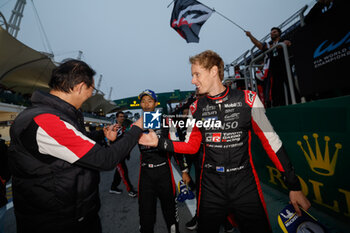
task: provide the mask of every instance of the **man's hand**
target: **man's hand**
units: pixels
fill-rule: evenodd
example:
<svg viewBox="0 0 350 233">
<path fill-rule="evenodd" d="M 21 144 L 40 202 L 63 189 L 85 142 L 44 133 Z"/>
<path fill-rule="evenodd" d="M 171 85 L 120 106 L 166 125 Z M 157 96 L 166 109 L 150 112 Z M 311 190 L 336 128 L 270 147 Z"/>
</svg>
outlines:
<svg viewBox="0 0 350 233">
<path fill-rule="evenodd" d="M 137 121 L 132 124 L 134 125 L 142 129 L 143 129 L 143 117 L 141 116 Z"/>
<path fill-rule="evenodd" d="M 251 33 L 250 31 L 244 31 L 247 37 L 249 37 L 249 38 L 254 45 L 261 50 L 265 47 L 264 46 L 263 43 L 262 43 L 255 38 Z"/>
<path fill-rule="evenodd" d="M 103 128 L 103 131 L 106 138 L 111 141 L 115 141 L 117 137 L 117 128 L 118 130 L 117 124 L 115 124 L 113 125 L 107 126 Z"/>
<path fill-rule="evenodd" d="M 154 147 L 157 147 L 158 145 L 158 137 L 154 131 L 150 129 L 148 134 L 144 133 L 143 133 L 139 139 L 138 143 L 142 145 Z"/>
<path fill-rule="evenodd" d="M 300 216 L 301 216 L 301 211 L 299 207 L 299 206 L 303 208 L 306 212 L 311 206 L 311 205 L 309 201 L 301 191 L 290 191 L 289 195 L 290 199 L 290 201 L 296 211 L 297 215 Z"/>
<path fill-rule="evenodd" d="M 291 46 L 291 41 L 287 40 L 283 41 L 287 46 Z"/>
<path fill-rule="evenodd" d="M 190 182 L 191 180 L 191 178 L 188 173 L 189 172 L 182 172 L 182 179 L 187 186 Z"/>
</svg>

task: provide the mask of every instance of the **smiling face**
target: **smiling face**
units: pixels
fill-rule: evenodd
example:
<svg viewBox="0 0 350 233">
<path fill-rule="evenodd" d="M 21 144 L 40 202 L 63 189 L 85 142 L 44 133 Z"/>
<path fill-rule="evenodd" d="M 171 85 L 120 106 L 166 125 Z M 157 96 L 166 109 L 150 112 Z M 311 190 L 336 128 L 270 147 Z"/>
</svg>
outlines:
<svg viewBox="0 0 350 233">
<path fill-rule="evenodd" d="M 141 104 L 140 102 L 141 107 L 144 112 L 153 111 L 154 111 L 157 105 L 157 103 L 154 99 L 147 95 L 144 95 L 141 99 Z"/>
<path fill-rule="evenodd" d="M 192 79 L 192 84 L 194 84 L 195 85 L 197 89 L 199 94 L 204 94 L 209 93 L 214 83 L 214 77 L 212 77 L 213 71 L 213 69 L 217 69 L 216 66 L 212 67 L 210 70 L 205 68 L 198 64 L 198 62 L 191 65 Z"/>
<path fill-rule="evenodd" d="M 118 124 L 122 125 L 125 119 L 125 117 L 124 113 L 119 113 L 118 117 L 117 115 L 117 120 Z"/>
</svg>

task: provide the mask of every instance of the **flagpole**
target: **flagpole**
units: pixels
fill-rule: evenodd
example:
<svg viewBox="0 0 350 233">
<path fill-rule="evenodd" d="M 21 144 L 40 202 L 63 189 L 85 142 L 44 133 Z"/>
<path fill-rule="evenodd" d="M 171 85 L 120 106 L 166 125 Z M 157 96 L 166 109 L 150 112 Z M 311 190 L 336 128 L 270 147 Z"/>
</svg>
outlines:
<svg viewBox="0 0 350 233">
<path fill-rule="evenodd" d="M 230 22 L 245 32 L 246 32 L 246 30 L 236 23 L 230 19 L 214 9 L 215 8 L 210 8 L 210 7 L 202 3 L 201 4 L 214 12 L 215 12 Z"/>
<path fill-rule="evenodd" d="M 174 3 L 175 0 L 174 0 L 166 7 L 169 8 L 170 7 L 172 3 Z"/>
<path fill-rule="evenodd" d="M 233 21 L 225 16 L 219 12 L 217 11 L 213 8 L 212 10 L 217 13 L 224 18 L 230 22 L 235 25 L 239 28 L 245 32 L 246 30 L 239 25 L 237 24 Z"/>
</svg>

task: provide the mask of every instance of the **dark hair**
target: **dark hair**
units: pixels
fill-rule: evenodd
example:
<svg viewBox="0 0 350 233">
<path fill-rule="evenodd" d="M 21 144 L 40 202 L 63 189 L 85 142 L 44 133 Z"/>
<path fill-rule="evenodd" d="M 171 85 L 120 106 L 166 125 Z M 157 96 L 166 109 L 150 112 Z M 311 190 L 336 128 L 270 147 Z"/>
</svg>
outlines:
<svg viewBox="0 0 350 233">
<path fill-rule="evenodd" d="M 281 36 L 282 32 L 280 28 L 276 27 L 273 27 L 273 29 L 272 27 L 270 31 L 275 30 L 277 30 L 279 32 L 279 36 Z"/>
<path fill-rule="evenodd" d="M 94 125 L 90 125 L 89 128 L 90 133 L 91 132 L 96 131 L 96 126 Z"/>
<path fill-rule="evenodd" d="M 123 111 L 118 111 L 116 114 L 116 118 L 121 114 L 125 115 Z"/>
<path fill-rule="evenodd" d="M 84 82 L 89 88 L 94 84 L 93 77 L 96 73 L 92 68 L 83 61 L 71 59 L 63 63 L 52 71 L 51 79 L 50 80 L 49 85 L 51 89 L 60 91 L 68 93 L 79 83 Z"/>
</svg>

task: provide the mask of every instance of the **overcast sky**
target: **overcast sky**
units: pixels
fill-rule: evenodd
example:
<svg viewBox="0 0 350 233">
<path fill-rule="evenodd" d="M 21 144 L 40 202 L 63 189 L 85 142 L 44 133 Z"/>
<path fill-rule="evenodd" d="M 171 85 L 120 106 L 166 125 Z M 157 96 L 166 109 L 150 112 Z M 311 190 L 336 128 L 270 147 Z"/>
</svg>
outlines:
<svg viewBox="0 0 350 233">
<path fill-rule="evenodd" d="M 191 80 L 189 57 L 208 49 L 216 51 L 223 59 L 225 63 L 230 63 L 253 45 L 241 30 L 215 12 L 203 26 L 200 33 L 200 42 L 187 44 L 169 25 L 173 5 L 167 8 L 171 0 L 69 0 L 34 0 L 34 4 L 37 10 L 55 56 L 55 61 L 60 61 L 65 58 L 70 57 L 76 58 L 79 50 L 83 51 L 83 60 L 96 70 L 95 82 L 97 83 L 99 75 L 103 75 L 101 88 L 108 98 L 110 87 L 113 87 L 112 100 L 138 95 L 143 90 L 147 88 L 152 89 L 156 92 L 168 92 L 178 89 L 185 91 L 194 89 Z M 313 2 L 312 0 L 202 0 L 201 2 L 216 9 L 216 10 L 251 32 L 257 39 L 261 39 L 269 32 L 271 27 L 281 24 L 285 20 L 302 7 Z M 38 22 L 35 15 L 32 0 L 27 0 L 22 21 L 17 39 L 35 50 L 49 52 L 44 45 Z M 17 0 L 0 0 L 0 10 L 5 16 L 8 22 L 12 11 Z"/>
</svg>

